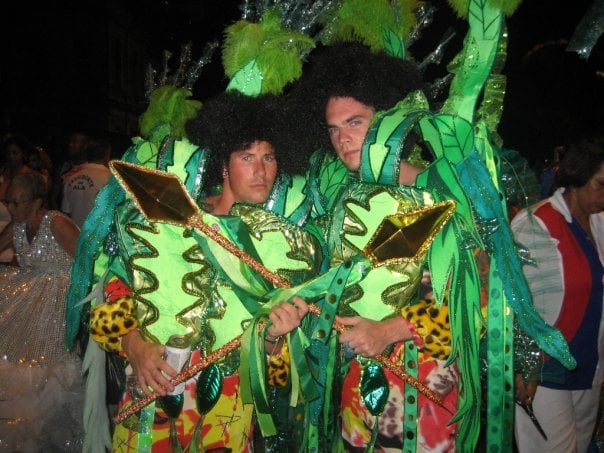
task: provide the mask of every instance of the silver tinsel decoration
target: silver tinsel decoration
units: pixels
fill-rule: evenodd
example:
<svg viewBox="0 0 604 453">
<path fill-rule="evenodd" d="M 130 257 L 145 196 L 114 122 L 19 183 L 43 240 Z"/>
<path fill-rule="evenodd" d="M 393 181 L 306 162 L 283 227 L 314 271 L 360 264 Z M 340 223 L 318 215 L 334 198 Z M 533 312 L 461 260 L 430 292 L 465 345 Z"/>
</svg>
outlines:
<svg viewBox="0 0 604 453">
<path fill-rule="evenodd" d="M 147 64 L 147 69 L 145 75 L 145 98 L 150 100 L 151 95 L 157 86 L 155 79 L 158 72 L 153 68 L 151 64 Z"/>
<path fill-rule="evenodd" d="M 190 66 L 186 72 L 186 79 L 184 87 L 192 91 L 193 86 L 198 78 L 201 72 L 202 68 L 210 62 L 213 55 L 215 51 L 218 46 L 218 41 L 214 40 L 207 43 L 206 44 L 202 53 L 202 55 L 194 64 Z"/>
<path fill-rule="evenodd" d="M 218 46 L 218 42 L 215 40 L 207 43 L 199 59 L 191 64 L 192 52 L 192 42 L 182 45 L 180 55 L 178 68 L 171 77 L 170 72 L 169 61 L 172 55 L 170 51 L 164 50 L 163 59 L 163 67 L 161 75 L 158 78 L 157 71 L 150 65 L 148 65 L 145 77 L 145 97 L 150 100 L 151 95 L 157 88 L 168 84 L 192 90 L 192 89 L 200 74 L 203 67 L 210 62 L 214 52 Z"/>
<path fill-rule="evenodd" d="M 423 30 L 431 24 L 432 24 L 436 7 L 429 5 L 422 5 L 417 11 L 417 23 L 413 30 L 409 34 L 407 38 L 406 47 L 408 48 L 419 39 L 422 35 Z"/>
<path fill-rule="evenodd" d="M 252 22 L 259 22 L 265 12 L 269 9 L 275 8 L 279 13 L 282 21 L 282 26 L 287 29 L 303 33 L 317 41 L 321 32 L 319 29 L 319 20 L 324 17 L 329 17 L 339 4 L 340 0 L 258 0 L 254 2 L 246 0 L 239 6 L 242 13 L 242 19 Z"/>
<path fill-rule="evenodd" d="M 577 52 L 580 57 L 584 59 L 588 59 L 593 48 L 604 31 L 604 1 L 600 0 L 594 0 L 581 20 L 575 30 L 567 47 L 567 51 L 572 51 Z"/>
<path fill-rule="evenodd" d="M 181 50 L 180 54 L 179 65 L 175 73 L 171 78 L 169 83 L 176 86 L 180 86 L 182 83 L 186 68 L 189 66 L 191 59 L 191 52 L 192 44 L 193 43 L 189 42 L 181 46 Z"/>
<path fill-rule="evenodd" d="M 170 57 L 171 59 L 172 54 L 169 50 L 164 50 L 163 55 L 163 70 L 159 80 L 158 81 L 158 85 L 161 86 L 168 84 L 169 63 Z"/>
<path fill-rule="evenodd" d="M 420 70 L 424 70 L 428 64 L 440 64 L 444 55 L 446 48 L 450 42 L 457 33 L 451 28 L 446 31 L 444 35 L 435 49 L 426 56 L 418 66 Z"/>
</svg>

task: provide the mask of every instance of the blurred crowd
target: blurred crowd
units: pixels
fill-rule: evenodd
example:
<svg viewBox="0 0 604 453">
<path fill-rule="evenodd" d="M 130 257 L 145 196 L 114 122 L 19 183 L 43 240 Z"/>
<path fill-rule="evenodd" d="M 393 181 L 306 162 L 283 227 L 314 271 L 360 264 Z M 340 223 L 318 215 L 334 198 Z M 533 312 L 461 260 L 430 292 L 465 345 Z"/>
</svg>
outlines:
<svg viewBox="0 0 604 453">
<path fill-rule="evenodd" d="M 60 157 L 53 159 L 43 146 L 37 145 L 24 135 L 8 133 L 2 135 L 0 153 L 0 232 L 12 221 L 6 200 L 7 190 L 14 177 L 19 174 L 35 172 L 41 174 L 47 186 L 47 198 L 44 203 L 48 208 L 60 211 L 69 216 L 80 229 L 93 204 L 98 192 L 108 180 L 110 173 L 107 165 L 111 155 L 111 145 L 105 138 L 93 135 L 82 130 L 73 130 L 66 138 Z M 13 259 L 12 250 L 5 250 L 0 255 L 0 263 L 10 263 Z"/>
</svg>

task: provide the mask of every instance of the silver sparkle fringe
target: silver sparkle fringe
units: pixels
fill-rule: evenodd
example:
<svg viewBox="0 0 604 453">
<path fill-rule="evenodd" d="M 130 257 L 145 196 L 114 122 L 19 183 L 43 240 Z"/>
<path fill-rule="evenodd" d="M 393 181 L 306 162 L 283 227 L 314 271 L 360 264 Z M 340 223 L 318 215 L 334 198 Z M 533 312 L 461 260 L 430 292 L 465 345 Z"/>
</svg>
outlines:
<svg viewBox="0 0 604 453">
<path fill-rule="evenodd" d="M 170 80 L 170 84 L 175 86 L 179 86 L 182 84 L 185 73 L 191 61 L 192 46 L 192 42 L 189 42 L 181 46 L 181 49 L 179 61 L 179 65 L 176 71 L 173 76 Z"/>
<path fill-rule="evenodd" d="M 148 64 L 145 75 L 145 98 L 150 99 L 152 93 L 157 87 L 156 79 L 157 71 L 153 68 L 151 64 Z"/>
<path fill-rule="evenodd" d="M 163 57 L 163 70 L 159 80 L 158 83 L 159 86 L 163 86 L 168 84 L 169 63 L 170 57 L 171 59 L 172 54 L 169 50 L 164 50 Z"/>
<path fill-rule="evenodd" d="M 257 0 L 253 2 L 249 0 L 244 0 L 239 7 L 242 13 L 242 19 L 253 22 L 259 22 L 265 12 L 269 9 L 277 9 L 281 18 L 283 28 L 302 33 L 318 41 L 317 37 L 322 32 L 319 30 L 319 21 L 323 18 L 331 16 L 331 14 L 339 4 L 341 0 Z"/>
</svg>

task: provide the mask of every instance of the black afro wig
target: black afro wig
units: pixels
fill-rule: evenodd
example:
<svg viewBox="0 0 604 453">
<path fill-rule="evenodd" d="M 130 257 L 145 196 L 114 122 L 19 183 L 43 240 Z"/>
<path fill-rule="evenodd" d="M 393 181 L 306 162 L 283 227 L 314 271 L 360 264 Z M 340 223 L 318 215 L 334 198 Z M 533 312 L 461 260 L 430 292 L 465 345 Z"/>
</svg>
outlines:
<svg viewBox="0 0 604 453">
<path fill-rule="evenodd" d="M 325 107 L 330 97 L 351 97 L 379 111 L 391 108 L 411 92 L 417 90 L 427 91 L 429 85 L 422 80 L 421 72 L 413 61 L 390 57 L 385 52 L 373 53 L 368 46 L 359 43 L 347 42 L 317 48 L 313 51 L 304 67 L 303 76 L 287 90 L 290 100 L 289 107 L 293 115 L 291 130 L 298 140 L 292 145 L 301 150 L 307 148 L 316 149 L 321 147 L 331 149 L 325 123 Z M 299 132 L 294 131 L 302 126 Z"/>
<path fill-rule="evenodd" d="M 228 91 L 220 94 L 206 101 L 196 118 L 188 123 L 186 127 L 188 136 L 191 142 L 210 151 L 210 159 L 207 171 L 207 180 L 210 185 L 222 183 L 222 168 L 228 161 L 232 152 L 249 148 L 256 141 L 265 141 L 271 143 L 275 151 L 280 172 L 292 174 L 303 174 L 308 164 L 308 154 L 293 154 L 289 148 L 288 122 L 284 121 L 286 100 L 280 96 L 272 95 L 247 96 L 234 91 Z"/>
</svg>

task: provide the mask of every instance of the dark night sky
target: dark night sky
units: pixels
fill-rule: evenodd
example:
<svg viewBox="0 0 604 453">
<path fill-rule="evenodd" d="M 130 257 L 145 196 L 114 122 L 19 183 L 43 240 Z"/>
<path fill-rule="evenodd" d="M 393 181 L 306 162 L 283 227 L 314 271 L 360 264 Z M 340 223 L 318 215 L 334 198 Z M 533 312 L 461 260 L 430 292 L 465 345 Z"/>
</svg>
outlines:
<svg viewBox="0 0 604 453">
<path fill-rule="evenodd" d="M 577 24 L 593 0 L 524 0 L 513 16 L 508 19 L 509 38 L 507 63 L 504 71 L 508 77 L 508 81 L 504 113 L 499 131 L 506 146 L 516 149 L 525 155 L 539 159 L 549 153 L 555 145 L 567 141 L 585 129 L 601 128 L 600 124 L 604 123 L 604 77 L 596 75 L 597 70 L 604 74 L 604 38 L 601 37 L 589 60 L 582 60 L 574 53 L 565 52 L 565 41 L 569 40 Z M 240 19 L 239 0 L 125 0 L 123 6 L 132 9 L 137 21 L 145 24 L 149 30 L 149 42 L 156 46 L 158 58 L 165 48 L 177 54 L 180 46 L 188 41 L 193 41 L 193 56 L 199 56 L 207 40 L 222 38 L 225 27 Z M 40 6 L 29 10 L 26 1 L 5 4 L 3 17 L 11 19 L 1 28 L 4 33 L 3 45 L 32 49 L 38 39 L 48 39 L 42 31 L 29 29 L 27 14 L 42 16 L 47 13 Z M 447 27 L 452 26 L 459 31 L 457 42 L 451 45 L 451 57 L 459 50 L 465 29 L 465 22 L 455 18 L 445 0 L 432 0 L 438 9 L 434 23 L 425 31 L 421 41 L 410 48 L 412 54 L 421 54 L 423 49 L 433 49 Z M 203 99 L 224 89 L 226 82 L 220 62 L 220 55 L 216 54 L 209 66 L 204 69 L 194 91 L 196 97 Z M 70 0 L 65 0 L 60 7 L 53 5 L 43 6 L 48 9 L 66 8 L 62 14 L 68 16 L 74 7 L 87 8 L 84 4 Z M 446 71 L 444 62 L 440 70 Z M 87 27 L 79 25 L 85 32 Z M 32 84 L 31 91 L 37 87 Z"/>
<path fill-rule="evenodd" d="M 556 145 L 563 144 L 583 133 L 603 132 L 604 112 L 604 38 L 600 37 L 588 60 L 583 60 L 575 52 L 566 52 L 566 46 L 580 20 L 593 1 L 557 2 L 542 0 L 525 0 L 516 13 L 508 20 L 509 36 L 509 53 L 505 72 L 509 78 L 504 113 L 499 131 L 508 147 L 514 148 L 536 160 L 551 156 L 551 152 Z"/>
</svg>

